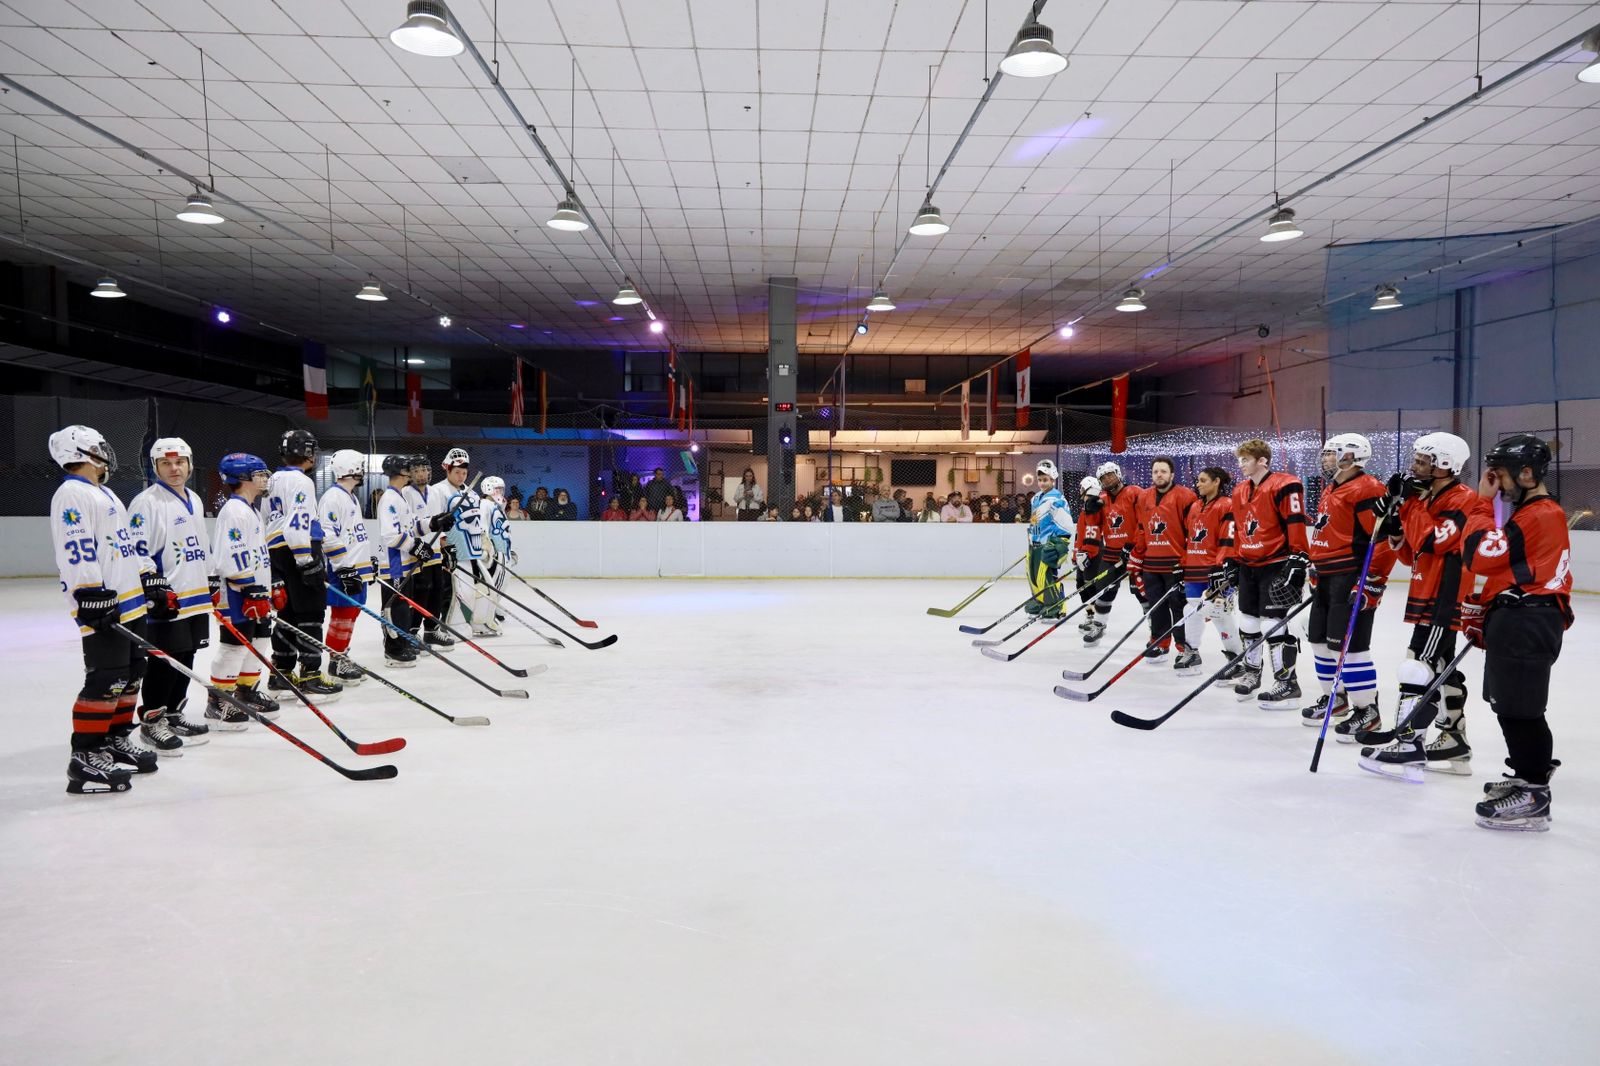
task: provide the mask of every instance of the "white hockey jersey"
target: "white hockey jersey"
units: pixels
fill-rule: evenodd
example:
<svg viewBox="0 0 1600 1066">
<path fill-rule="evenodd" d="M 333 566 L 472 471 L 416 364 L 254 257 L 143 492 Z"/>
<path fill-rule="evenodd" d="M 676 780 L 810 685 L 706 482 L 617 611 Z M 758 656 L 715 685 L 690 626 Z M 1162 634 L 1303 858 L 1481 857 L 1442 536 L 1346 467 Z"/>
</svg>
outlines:
<svg viewBox="0 0 1600 1066">
<path fill-rule="evenodd" d="M 259 512 L 239 495 L 230 495 L 223 504 L 215 523 L 212 553 L 213 571 L 229 588 L 239 591 L 252 584 L 271 586 L 270 568 L 262 521 Z"/>
<path fill-rule="evenodd" d="M 374 575 L 376 560 L 376 545 L 369 536 L 357 498 L 341 485 L 335 484 L 324 493 L 318 504 L 319 520 L 325 535 L 325 545 L 334 544 L 336 548 L 327 551 L 328 562 L 335 570 L 352 568 L 363 581 L 370 581 Z"/>
<path fill-rule="evenodd" d="M 77 603 L 73 593 L 78 588 L 103 587 L 117 594 L 120 621 L 125 623 L 144 617 L 147 611 L 140 575 L 154 568 L 150 561 L 139 555 L 129 529 L 123 504 L 112 491 L 77 475 L 68 475 L 51 500 L 51 527 L 55 558 L 70 612 L 76 619 Z M 91 633 L 90 628 L 80 626 L 80 633 Z"/>
<path fill-rule="evenodd" d="M 469 484 L 458 488 L 445 485 L 449 495 L 442 510 L 455 513 L 457 519 L 448 534 L 448 540 L 455 548 L 458 560 L 480 560 L 486 557 L 482 507 L 485 500 Z"/>
<path fill-rule="evenodd" d="M 268 550 L 284 546 L 291 549 L 298 564 L 312 555 L 311 542 L 324 540 L 324 534 L 316 515 L 316 496 L 314 482 L 301 470 L 294 467 L 282 467 L 271 474 L 266 492 L 259 502 Z M 331 548 L 324 544 L 324 551 Z"/>
<path fill-rule="evenodd" d="M 486 554 L 491 558 L 504 559 L 512 549 L 509 531 L 509 524 L 503 509 L 493 497 L 484 496 L 481 509 L 481 519 L 485 534 Z"/>
<path fill-rule="evenodd" d="M 211 608 L 208 581 L 211 571 L 205 537 L 204 510 L 199 496 L 192 489 L 185 489 L 181 495 L 159 480 L 130 501 L 128 523 L 137 553 L 150 559 L 157 573 L 166 578 L 178 601 L 177 615 L 179 619 L 207 613 Z"/>
<path fill-rule="evenodd" d="M 417 526 L 415 533 L 435 550 L 435 557 L 424 565 L 433 566 L 441 563 L 438 553 L 442 539 L 441 534 L 429 530 L 429 520 L 434 516 L 445 512 L 448 486 L 430 485 L 424 486 L 407 486 L 404 492 L 412 507 Z"/>
<path fill-rule="evenodd" d="M 389 487 L 381 495 L 378 507 L 378 531 L 379 547 L 383 552 L 385 579 L 392 584 L 399 584 L 415 570 L 417 563 L 412 551 L 417 541 L 416 517 L 413 504 L 404 491 Z"/>
</svg>

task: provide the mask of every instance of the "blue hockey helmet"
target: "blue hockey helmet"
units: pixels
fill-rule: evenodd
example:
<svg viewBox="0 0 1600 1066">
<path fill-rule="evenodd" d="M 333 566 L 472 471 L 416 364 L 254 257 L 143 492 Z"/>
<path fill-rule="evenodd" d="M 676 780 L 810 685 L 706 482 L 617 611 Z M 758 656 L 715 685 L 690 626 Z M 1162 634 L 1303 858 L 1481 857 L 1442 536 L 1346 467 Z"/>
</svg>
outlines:
<svg viewBox="0 0 1600 1066">
<path fill-rule="evenodd" d="M 223 457 L 219 464 L 219 473 L 225 484 L 236 485 L 251 478 L 258 472 L 265 473 L 270 472 L 270 468 L 264 460 L 253 454 L 242 452 L 233 452 Z"/>
</svg>

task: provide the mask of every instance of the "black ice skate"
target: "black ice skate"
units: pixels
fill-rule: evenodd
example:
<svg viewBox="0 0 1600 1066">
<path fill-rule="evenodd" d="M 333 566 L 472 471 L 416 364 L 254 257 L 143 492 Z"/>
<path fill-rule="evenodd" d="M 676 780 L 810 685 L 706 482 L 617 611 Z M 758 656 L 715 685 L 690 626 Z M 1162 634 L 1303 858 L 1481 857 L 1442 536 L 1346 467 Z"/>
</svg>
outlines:
<svg viewBox="0 0 1600 1066">
<path fill-rule="evenodd" d="M 1328 710 L 1329 704 L 1333 704 L 1332 726 L 1336 726 L 1350 716 L 1350 707 L 1343 692 L 1339 692 L 1336 698 L 1323 694 L 1312 704 L 1304 708 L 1301 713 L 1303 725 L 1320 728 L 1322 721 Z"/>
<path fill-rule="evenodd" d="M 1224 649 L 1225 658 L 1228 665 L 1220 672 L 1213 684 L 1218 687 L 1231 687 L 1236 684 L 1244 667 L 1243 661 L 1239 653 L 1232 652 Z"/>
<path fill-rule="evenodd" d="M 1501 778 L 1484 785 L 1484 794 L 1486 799 L 1496 799 L 1516 787 L 1526 783 L 1513 773 L 1505 773 Z M 1547 776 L 1552 777 L 1561 764 L 1560 759 L 1551 759 Z M 1511 762 L 1507 761 L 1508 767 Z"/>
<path fill-rule="evenodd" d="M 1250 700 L 1260 685 L 1263 671 L 1258 667 L 1252 667 L 1246 664 L 1239 670 L 1233 690 L 1237 698 L 1242 702 Z"/>
<path fill-rule="evenodd" d="M 1202 672 L 1202 659 L 1198 652 L 1189 650 L 1178 653 L 1173 662 L 1174 676 L 1195 676 Z"/>
<path fill-rule="evenodd" d="M 293 664 L 286 666 L 281 666 L 275 663 L 275 669 L 268 675 L 266 687 L 270 692 L 291 692 L 290 685 L 290 677 L 293 673 L 295 668 Z"/>
<path fill-rule="evenodd" d="M 139 726 L 140 739 L 160 756 L 181 757 L 183 753 L 184 742 L 164 720 L 165 712 L 161 707 L 148 710 L 144 723 Z"/>
<path fill-rule="evenodd" d="M 1455 730 L 1443 730 L 1425 748 L 1426 760 L 1425 769 L 1463 776 L 1471 776 L 1471 750 L 1462 732 Z"/>
<path fill-rule="evenodd" d="M 205 724 L 187 721 L 183 716 L 183 710 L 188 701 L 184 699 L 179 702 L 177 707 L 163 715 L 163 720 L 167 725 L 184 743 L 187 748 L 196 747 L 207 743 L 209 730 Z"/>
<path fill-rule="evenodd" d="M 74 751 L 71 756 L 67 771 L 69 778 L 66 791 L 72 794 L 95 794 L 107 792 L 124 792 L 131 788 L 130 771 L 119 767 L 107 752 L 97 751 Z"/>
<path fill-rule="evenodd" d="M 418 655 L 417 651 L 409 645 L 400 645 L 386 648 L 384 654 L 385 665 L 394 668 L 411 668 L 416 666 Z"/>
<path fill-rule="evenodd" d="M 1426 759 L 1423 735 L 1414 732 L 1411 736 L 1398 738 L 1385 747 L 1368 747 L 1362 749 L 1358 762 L 1361 768 L 1384 776 L 1413 783 L 1421 783 Z"/>
<path fill-rule="evenodd" d="M 204 716 L 209 728 L 213 728 L 219 731 L 242 731 L 247 729 L 250 720 L 248 715 L 241 709 L 223 701 L 214 694 L 208 698 Z"/>
<path fill-rule="evenodd" d="M 337 699 L 345 686 L 336 682 L 329 681 L 321 671 L 296 675 L 295 682 L 302 692 L 323 702 L 331 702 Z"/>
<path fill-rule="evenodd" d="M 1265 710 L 1292 710 L 1300 703 L 1303 697 L 1291 667 L 1282 673 L 1274 675 L 1275 684 L 1272 688 L 1257 695 L 1257 706 Z"/>
<path fill-rule="evenodd" d="M 110 734 L 104 751 L 117 763 L 131 767 L 134 774 L 155 773 L 158 768 L 158 757 L 156 752 L 135 743 L 130 731 Z"/>
<path fill-rule="evenodd" d="M 1099 641 L 1104 635 L 1106 628 L 1104 623 L 1097 620 L 1090 622 L 1090 627 L 1084 632 L 1083 639 L 1083 643 L 1087 646 L 1093 645 Z"/>
<path fill-rule="evenodd" d="M 1393 737 L 1381 734 L 1381 714 L 1376 701 L 1363 707 L 1353 708 L 1346 719 L 1335 724 L 1333 730 L 1337 742 L 1349 744 L 1358 743 L 1365 745 L 1378 746 L 1390 742 Z"/>
<path fill-rule="evenodd" d="M 1158 644 L 1148 644 L 1144 650 L 1143 654 L 1146 659 L 1158 662 L 1166 658 L 1170 651 L 1165 647 Z"/>
<path fill-rule="evenodd" d="M 240 686 L 234 691 L 235 698 L 267 720 L 276 720 L 281 713 L 278 701 L 262 691 L 259 686 Z"/>
<path fill-rule="evenodd" d="M 331 668 L 334 679 L 348 688 L 359 684 L 365 676 L 365 671 L 344 655 L 337 655 L 332 657 Z"/>
<path fill-rule="evenodd" d="M 427 630 L 423 638 L 426 643 L 441 651 L 447 652 L 453 650 L 457 641 L 444 631 L 440 630 Z"/>
<path fill-rule="evenodd" d="M 1476 805 L 1476 825 L 1491 829 L 1536 832 L 1548 831 L 1552 818 L 1549 785 L 1532 785 L 1517 779 L 1510 779 L 1503 790 L 1497 795 L 1489 797 Z"/>
</svg>

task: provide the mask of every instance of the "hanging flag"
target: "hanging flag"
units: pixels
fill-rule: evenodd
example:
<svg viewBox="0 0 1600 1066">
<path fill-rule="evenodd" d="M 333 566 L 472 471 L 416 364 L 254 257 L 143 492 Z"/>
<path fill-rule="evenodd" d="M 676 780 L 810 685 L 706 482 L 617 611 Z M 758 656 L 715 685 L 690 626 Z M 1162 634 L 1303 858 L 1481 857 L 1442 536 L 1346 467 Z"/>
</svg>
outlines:
<svg viewBox="0 0 1600 1066">
<path fill-rule="evenodd" d="M 328 417 L 327 371 L 326 350 L 323 344 L 308 340 L 303 342 L 303 379 L 306 411 L 308 418 L 322 420 Z"/>
<path fill-rule="evenodd" d="M 1016 354 L 1016 381 L 1015 426 L 1018 430 L 1027 428 L 1029 423 L 1029 408 L 1031 404 L 1031 348 L 1025 348 Z"/>
<path fill-rule="evenodd" d="M 680 432 L 686 429 L 689 398 L 692 382 L 688 374 L 684 373 L 678 377 L 677 396 L 677 427 Z"/>
<path fill-rule="evenodd" d="M 378 400 L 378 393 L 375 381 L 375 365 L 368 359 L 363 358 L 360 363 L 362 374 L 359 403 L 364 425 L 372 425 L 375 420 L 375 412 Z"/>
<path fill-rule="evenodd" d="M 408 405 L 407 420 L 407 433 L 419 436 L 424 430 L 422 403 L 422 381 L 420 373 L 408 372 L 406 376 L 406 385 Z"/>
<path fill-rule="evenodd" d="M 543 436 L 547 431 L 548 397 L 547 371 L 541 369 L 538 374 L 539 419 L 538 432 Z"/>
<path fill-rule="evenodd" d="M 998 368 L 991 368 L 986 375 L 987 400 L 986 405 L 986 433 L 991 436 L 995 435 L 998 407 Z"/>
<path fill-rule="evenodd" d="M 666 388 L 668 399 L 668 421 L 677 418 L 678 402 L 677 355 L 675 345 L 669 343 L 669 347 L 666 378 Z"/>
<path fill-rule="evenodd" d="M 694 399 L 694 388 L 692 378 L 688 383 L 686 402 L 686 415 L 687 431 L 692 434 L 694 426 L 694 413 L 693 409 Z"/>
<path fill-rule="evenodd" d="M 971 406 L 971 384 L 968 380 L 961 383 L 960 390 L 961 440 L 970 440 Z"/>
<path fill-rule="evenodd" d="M 1115 454 L 1126 451 L 1127 412 L 1129 395 L 1129 374 L 1123 373 L 1112 378 L 1112 402 L 1110 451 Z"/>
<path fill-rule="evenodd" d="M 520 357 L 514 361 L 514 376 L 511 388 L 511 407 L 509 421 L 511 425 L 519 427 L 523 426 L 525 417 L 524 402 L 524 393 L 522 377 L 522 361 Z"/>
</svg>

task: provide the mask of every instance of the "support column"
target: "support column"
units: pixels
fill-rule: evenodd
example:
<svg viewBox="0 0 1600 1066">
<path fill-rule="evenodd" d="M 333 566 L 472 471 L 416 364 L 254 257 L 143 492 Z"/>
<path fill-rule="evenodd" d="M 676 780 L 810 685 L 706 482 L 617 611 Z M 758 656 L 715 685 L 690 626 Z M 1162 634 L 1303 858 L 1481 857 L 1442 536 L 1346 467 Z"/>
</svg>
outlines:
<svg viewBox="0 0 1600 1066">
<path fill-rule="evenodd" d="M 781 515 L 787 517 L 795 499 L 795 439 L 797 420 L 795 409 L 798 373 L 796 293 L 797 277 L 768 277 L 769 343 L 767 357 L 767 390 L 768 394 L 766 448 L 768 467 L 766 494 L 768 505 L 779 507 Z M 789 405 L 786 411 L 778 410 L 780 403 Z"/>
</svg>

